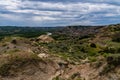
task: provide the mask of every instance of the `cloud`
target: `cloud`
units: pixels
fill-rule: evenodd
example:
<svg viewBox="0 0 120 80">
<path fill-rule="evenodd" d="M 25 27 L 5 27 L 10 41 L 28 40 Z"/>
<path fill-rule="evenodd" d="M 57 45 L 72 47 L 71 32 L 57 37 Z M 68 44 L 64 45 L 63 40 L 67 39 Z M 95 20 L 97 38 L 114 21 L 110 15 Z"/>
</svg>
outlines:
<svg viewBox="0 0 120 80">
<path fill-rule="evenodd" d="M 16 21 L 16 23 L 14 24 L 20 23 L 24 25 L 28 25 L 35 26 L 33 25 L 42 26 L 48 26 L 53 25 L 51 26 L 62 25 L 79 24 L 91 24 L 93 25 L 98 24 L 102 24 L 104 23 L 101 23 L 101 20 L 106 20 L 108 19 L 104 24 L 107 24 L 109 23 L 109 18 L 110 19 L 117 19 L 117 22 L 119 17 L 120 19 L 120 6 L 116 4 L 120 1 L 116 0 L 112 1 L 113 0 L 98 0 L 100 1 L 94 0 L 86 0 L 82 1 L 76 0 L 77 1 L 69 0 L 71 1 L 66 0 L 65 2 L 62 0 L 58 0 L 57 2 L 54 0 L 18 0 L 0 0 L 0 18 L 4 18 L 8 20 Z M 111 1 L 115 3 L 113 4 L 112 4 L 108 1 Z M 28 23 L 28 22 L 32 23 L 32 25 Z"/>
</svg>

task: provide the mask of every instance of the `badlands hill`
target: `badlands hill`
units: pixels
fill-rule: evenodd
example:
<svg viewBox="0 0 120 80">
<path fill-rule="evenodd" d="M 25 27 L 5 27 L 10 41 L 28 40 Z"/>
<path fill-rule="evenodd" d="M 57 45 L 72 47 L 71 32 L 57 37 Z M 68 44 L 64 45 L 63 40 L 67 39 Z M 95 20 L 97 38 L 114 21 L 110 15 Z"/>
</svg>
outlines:
<svg viewBox="0 0 120 80">
<path fill-rule="evenodd" d="M 1 37 L 0 44 L 0 80 L 120 80 L 120 24 L 114 24 L 116 25 L 98 26 L 71 26 L 55 28 L 26 28 L 26 31 L 22 28 L 18 27 L 0 27 L 0 39 Z M 26 34 L 24 36 L 24 33 L 28 33 Z M 47 34 L 49 33 L 50 35 Z"/>
</svg>

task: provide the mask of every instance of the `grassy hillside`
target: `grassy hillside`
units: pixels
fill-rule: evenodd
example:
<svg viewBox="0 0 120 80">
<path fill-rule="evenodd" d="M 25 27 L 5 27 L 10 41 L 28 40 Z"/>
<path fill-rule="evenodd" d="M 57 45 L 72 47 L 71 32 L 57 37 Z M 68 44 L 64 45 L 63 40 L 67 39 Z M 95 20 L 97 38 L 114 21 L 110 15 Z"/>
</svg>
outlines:
<svg viewBox="0 0 120 80">
<path fill-rule="evenodd" d="M 22 80 L 20 79 L 29 80 L 34 80 L 34 78 L 37 80 L 109 80 L 113 79 L 118 80 L 120 79 L 120 48 L 120 24 L 114 24 L 116 25 L 100 26 L 75 26 L 59 27 L 53 28 L 25 27 L 10 27 L 8 26 L 4 27 L 0 27 L 0 35 L 1 39 L 0 44 L 0 63 L 1 61 L 0 68 L 0 75 L 1 75 L 0 79 L 3 80 Z M 50 34 L 47 33 L 49 32 Z"/>
</svg>

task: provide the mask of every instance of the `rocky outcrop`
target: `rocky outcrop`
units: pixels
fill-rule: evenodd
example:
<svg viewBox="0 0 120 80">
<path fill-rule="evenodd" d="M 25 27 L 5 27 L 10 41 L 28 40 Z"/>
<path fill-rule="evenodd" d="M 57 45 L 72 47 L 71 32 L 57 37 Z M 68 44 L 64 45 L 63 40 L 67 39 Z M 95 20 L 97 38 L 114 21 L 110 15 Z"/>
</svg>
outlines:
<svg viewBox="0 0 120 80">
<path fill-rule="evenodd" d="M 48 43 L 54 41 L 54 39 L 48 35 L 42 35 L 38 37 L 37 40 L 39 42 L 43 42 Z"/>
</svg>

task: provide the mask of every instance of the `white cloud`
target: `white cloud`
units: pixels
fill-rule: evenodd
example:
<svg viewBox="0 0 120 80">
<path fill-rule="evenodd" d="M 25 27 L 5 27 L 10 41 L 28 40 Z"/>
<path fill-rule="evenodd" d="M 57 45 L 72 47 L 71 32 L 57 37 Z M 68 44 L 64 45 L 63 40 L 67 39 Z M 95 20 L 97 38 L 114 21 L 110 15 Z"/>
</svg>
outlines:
<svg viewBox="0 0 120 80">
<path fill-rule="evenodd" d="M 84 0 L 85 2 L 89 2 L 94 3 L 92 2 L 101 3 L 119 3 L 120 1 L 120 0 Z"/>
<path fill-rule="evenodd" d="M 21 2 L 20 0 L 0 0 L 0 5 L 4 7 L 2 8 L 9 10 L 18 9 L 18 6 L 20 6 Z"/>
<path fill-rule="evenodd" d="M 51 17 L 45 16 L 34 16 L 32 19 L 35 21 L 41 21 L 39 22 L 48 21 L 57 20 L 59 19 Z"/>
<path fill-rule="evenodd" d="M 95 23 L 89 20 L 83 20 L 79 21 L 76 21 L 71 24 L 72 25 L 80 25 L 78 24 L 85 25 L 94 25 Z"/>
<path fill-rule="evenodd" d="M 14 21 L 19 21 L 24 19 L 20 17 L 22 16 L 13 15 L 11 14 L 12 15 L 6 14 L 0 14 L 0 18 L 3 18 Z"/>
</svg>

